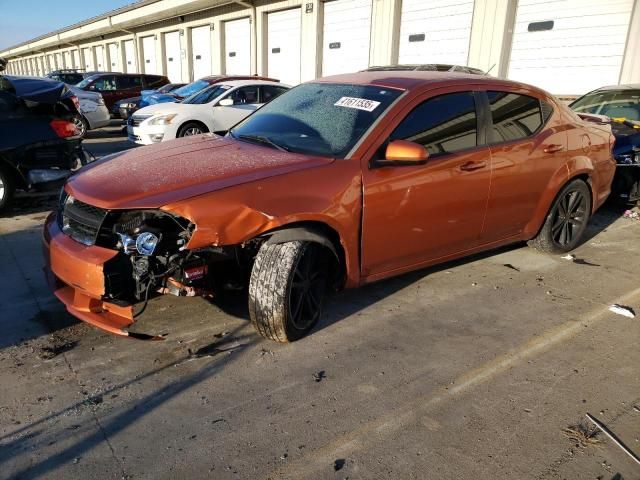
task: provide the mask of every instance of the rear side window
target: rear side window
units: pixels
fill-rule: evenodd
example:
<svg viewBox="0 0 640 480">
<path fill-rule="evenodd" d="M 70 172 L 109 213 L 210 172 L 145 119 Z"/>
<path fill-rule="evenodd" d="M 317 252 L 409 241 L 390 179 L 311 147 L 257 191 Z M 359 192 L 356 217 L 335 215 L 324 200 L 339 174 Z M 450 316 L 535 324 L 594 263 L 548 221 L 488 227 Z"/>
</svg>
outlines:
<svg viewBox="0 0 640 480">
<path fill-rule="evenodd" d="M 492 121 L 491 135 L 489 139 L 490 143 L 496 143 L 512 141 L 526 138 L 537 132 L 543 124 L 543 116 L 541 108 L 541 103 L 537 98 L 508 92 L 487 91 L 490 106 Z M 546 115 L 545 122 L 551 114 L 551 109 L 546 109 Z"/>
<path fill-rule="evenodd" d="M 125 89 L 140 88 L 142 85 L 142 80 L 140 76 L 132 75 L 122 76 L 117 77 L 118 79 L 118 85 L 119 89 Z"/>
<path fill-rule="evenodd" d="M 474 97 L 472 92 L 460 92 L 435 97 L 425 101 L 409 113 L 393 132 L 390 139 L 395 140 L 399 139 L 411 141 L 421 144 L 426 148 L 431 156 L 459 151 L 477 146 L 477 118 Z"/>
<path fill-rule="evenodd" d="M 164 78 L 165 77 L 154 75 L 149 75 L 145 77 L 146 86 L 147 85 L 150 87 L 159 87 L 167 83 Z"/>
<path fill-rule="evenodd" d="M 261 103 L 267 103 L 278 96 L 287 91 L 287 88 L 282 87 L 278 86 L 273 86 L 268 85 L 261 87 L 262 92 L 262 96 Z"/>
</svg>

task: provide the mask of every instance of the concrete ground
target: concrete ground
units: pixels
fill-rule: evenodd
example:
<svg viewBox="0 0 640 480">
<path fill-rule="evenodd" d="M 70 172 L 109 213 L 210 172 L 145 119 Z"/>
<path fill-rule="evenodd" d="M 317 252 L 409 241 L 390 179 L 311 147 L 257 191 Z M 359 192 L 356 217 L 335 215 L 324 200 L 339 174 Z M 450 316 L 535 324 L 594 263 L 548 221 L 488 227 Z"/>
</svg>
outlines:
<svg viewBox="0 0 640 480">
<path fill-rule="evenodd" d="M 605 423 L 627 446 L 640 455 L 640 317 L 628 318 L 607 311 L 616 302 L 640 310 L 640 221 L 621 218 L 621 210 L 604 209 L 593 219 L 586 242 L 575 251 L 576 261 L 545 255 L 519 245 L 339 294 L 330 300 L 322 322 L 308 338 L 286 346 L 263 340 L 253 333 L 242 296 L 217 305 L 201 299 L 164 297 L 152 301 L 139 330 L 167 334 L 164 342 L 144 342 L 113 337 L 72 319 L 48 291 L 41 273 L 40 232 L 46 213 L 55 205 L 55 195 L 18 200 L 14 209 L 0 218 L 0 442 L 0 478 L 253 479 L 640 479 L 640 466 L 601 433 L 594 436 L 584 414 L 589 412 Z M 115 127 L 92 134 L 86 145 L 98 155 L 127 146 Z"/>
</svg>

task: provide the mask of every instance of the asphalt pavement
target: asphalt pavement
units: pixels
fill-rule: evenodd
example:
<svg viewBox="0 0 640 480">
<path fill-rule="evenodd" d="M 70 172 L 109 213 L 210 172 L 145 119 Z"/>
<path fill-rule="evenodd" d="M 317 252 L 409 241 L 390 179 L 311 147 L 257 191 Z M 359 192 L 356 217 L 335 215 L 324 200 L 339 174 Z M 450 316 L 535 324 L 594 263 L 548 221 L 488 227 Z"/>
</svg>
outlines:
<svg viewBox="0 0 640 480">
<path fill-rule="evenodd" d="M 254 335 L 242 293 L 222 301 L 167 297 L 152 300 L 139 330 L 167 334 L 165 341 L 146 342 L 113 337 L 71 318 L 47 289 L 42 273 L 41 226 L 56 197 L 44 195 L 18 198 L 14 208 L 0 217 L 0 474 L 0 478 L 229 479 L 640 479 L 640 466 L 604 435 L 596 433 L 584 417 L 587 412 L 601 420 L 634 452 L 640 455 L 640 316 L 629 318 L 609 311 L 610 304 L 626 305 L 640 314 L 640 221 L 623 218 L 621 208 L 606 207 L 593 218 L 585 241 L 570 260 L 517 245 L 341 293 L 331 298 L 319 326 L 305 339 L 283 346 Z M 86 146 L 97 156 L 130 146 L 114 126 L 90 134 Z"/>
</svg>

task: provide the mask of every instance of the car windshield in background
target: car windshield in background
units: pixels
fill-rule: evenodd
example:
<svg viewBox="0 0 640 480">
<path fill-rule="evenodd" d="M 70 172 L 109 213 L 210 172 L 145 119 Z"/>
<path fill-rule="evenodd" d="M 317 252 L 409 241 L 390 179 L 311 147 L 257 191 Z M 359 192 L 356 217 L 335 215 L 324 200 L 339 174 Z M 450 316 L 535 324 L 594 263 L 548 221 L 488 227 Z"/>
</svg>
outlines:
<svg viewBox="0 0 640 480">
<path fill-rule="evenodd" d="M 177 89 L 172 92 L 181 97 L 187 97 L 196 93 L 210 85 L 207 81 L 203 80 L 198 80 Z"/>
<path fill-rule="evenodd" d="M 571 109 L 580 113 L 588 113 L 604 115 L 614 118 L 623 118 L 627 120 L 640 121 L 640 90 L 606 90 L 588 94 L 578 99 L 570 105 Z"/>
<path fill-rule="evenodd" d="M 227 91 L 232 87 L 223 85 L 216 85 L 201 91 L 189 97 L 182 101 L 183 104 L 203 104 L 208 103 L 212 101 Z"/>
<path fill-rule="evenodd" d="M 76 84 L 77 87 L 82 89 L 83 88 L 87 87 L 93 80 L 99 76 L 100 75 L 93 75 L 88 77 Z"/>
<path fill-rule="evenodd" d="M 399 90 L 372 86 L 341 84 L 309 83 L 299 86 L 283 94 L 267 104 L 232 130 L 231 135 L 237 138 L 243 138 L 249 141 L 249 137 L 265 139 L 289 151 L 338 158 L 344 158 L 363 135 L 372 125 L 403 92 Z"/>
</svg>

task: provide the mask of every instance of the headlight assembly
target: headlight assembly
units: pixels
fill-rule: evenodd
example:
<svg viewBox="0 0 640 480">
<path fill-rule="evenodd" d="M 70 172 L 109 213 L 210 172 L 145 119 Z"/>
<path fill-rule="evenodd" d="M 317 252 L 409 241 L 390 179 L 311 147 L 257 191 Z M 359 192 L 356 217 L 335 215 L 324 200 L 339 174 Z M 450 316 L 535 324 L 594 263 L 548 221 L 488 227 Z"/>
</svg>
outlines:
<svg viewBox="0 0 640 480">
<path fill-rule="evenodd" d="M 148 120 L 148 125 L 167 125 L 171 124 L 173 119 L 178 115 L 176 114 L 167 114 L 165 115 L 160 115 L 153 117 L 152 118 Z"/>
</svg>

